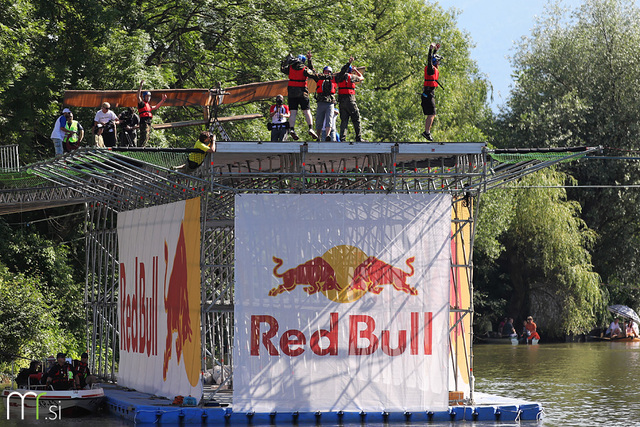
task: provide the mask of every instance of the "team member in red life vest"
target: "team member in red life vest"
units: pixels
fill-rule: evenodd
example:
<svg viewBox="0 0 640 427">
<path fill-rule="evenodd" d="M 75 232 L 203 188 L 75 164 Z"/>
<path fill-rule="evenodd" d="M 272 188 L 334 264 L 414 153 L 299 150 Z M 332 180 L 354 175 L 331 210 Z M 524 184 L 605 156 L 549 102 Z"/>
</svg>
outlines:
<svg viewBox="0 0 640 427">
<path fill-rule="evenodd" d="M 323 70 L 323 75 L 331 77 L 317 82 L 316 95 L 317 106 L 316 119 L 316 133 L 321 136 L 321 140 L 326 141 L 330 141 L 335 140 L 335 134 L 332 136 L 332 126 L 334 122 L 334 113 L 336 100 L 335 95 L 337 91 L 337 85 L 335 78 L 332 74 L 333 70 L 330 66 L 325 66 Z"/>
<path fill-rule="evenodd" d="M 57 363 L 53 365 L 47 374 L 46 386 L 52 385 L 55 390 L 67 390 L 71 388 L 76 388 L 79 384 L 76 372 L 72 365 L 67 362 L 65 353 L 58 353 L 56 359 L 57 359 Z"/>
<path fill-rule="evenodd" d="M 440 48 L 440 44 L 431 43 L 429 48 L 427 65 L 424 69 L 424 81 L 423 92 L 421 96 L 421 103 L 424 115 L 426 116 L 425 123 L 425 131 L 421 134 L 429 141 L 433 141 L 433 138 L 431 134 L 431 127 L 435 118 L 436 113 L 434 92 L 436 87 L 439 85 L 439 65 L 441 57 L 435 53 Z"/>
<path fill-rule="evenodd" d="M 290 126 L 289 133 L 294 140 L 300 139 L 294 130 L 298 107 L 302 110 L 309 128 L 308 130 L 309 134 L 313 139 L 317 139 L 317 135 L 313 129 L 310 107 L 309 93 L 307 83 L 307 78 L 312 78 L 317 81 L 317 74 L 314 72 L 311 60 L 311 53 L 307 51 L 307 56 L 300 55 L 290 64 L 282 64 L 281 71 L 289 76 L 288 89 L 288 100 L 290 113 L 289 122 Z M 304 65 L 308 59 L 308 67 Z"/>
<path fill-rule="evenodd" d="M 346 141 L 346 131 L 350 117 L 354 128 L 356 142 L 362 142 L 361 132 L 360 113 L 355 98 L 355 89 L 356 85 L 365 80 L 362 75 L 352 64 L 354 58 L 350 57 L 349 62 L 343 66 L 341 70 L 336 77 L 338 88 L 338 99 L 341 123 L 340 126 L 340 141 Z"/>
<path fill-rule="evenodd" d="M 151 96 L 151 92 L 146 91 L 142 94 L 142 87 L 144 83 L 142 79 L 137 93 L 139 118 L 140 118 L 140 133 L 141 147 L 145 147 L 149 140 L 152 119 L 153 115 L 152 112 L 159 108 L 167 99 L 167 95 L 163 94 L 160 102 L 155 106 L 150 105 Z"/>
<path fill-rule="evenodd" d="M 88 366 L 88 355 L 85 351 L 81 356 L 81 360 L 77 361 L 77 367 L 76 369 L 79 386 L 80 388 L 84 388 L 88 386 L 90 389 L 93 384 L 97 382 L 97 378 L 93 375 L 91 375 L 90 370 Z"/>
</svg>

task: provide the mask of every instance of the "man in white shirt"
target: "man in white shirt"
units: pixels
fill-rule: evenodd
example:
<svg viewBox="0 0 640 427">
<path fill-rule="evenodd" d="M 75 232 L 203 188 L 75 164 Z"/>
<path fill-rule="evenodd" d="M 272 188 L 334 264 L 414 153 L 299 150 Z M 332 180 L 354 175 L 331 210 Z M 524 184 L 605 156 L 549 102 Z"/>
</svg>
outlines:
<svg viewBox="0 0 640 427">
<path fill-rule="evenodd" d="M 100 148 L 116 146 L 116 125 L 119 121 L 117 115 L 110 109 L 110 105 L 108 102 L 104 102 L 101 109 L 96 113 L 92 130 L 94 135 L 95 146 Z"/>
</svg>

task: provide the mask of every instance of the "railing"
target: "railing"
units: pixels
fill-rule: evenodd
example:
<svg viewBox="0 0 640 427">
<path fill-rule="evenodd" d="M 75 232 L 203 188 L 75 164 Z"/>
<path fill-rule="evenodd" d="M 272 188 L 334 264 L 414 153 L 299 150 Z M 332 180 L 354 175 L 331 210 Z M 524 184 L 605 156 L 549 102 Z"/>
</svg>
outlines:
<svg viewBox="0 0 640 427">
<path fill-rule="evenodd" d="M 18 144 L 13 144 L 15 145 L 0 146 L 0 171 L 9 172 L 18 171 L 19 167 L 19 161 Z"/>
</svg>

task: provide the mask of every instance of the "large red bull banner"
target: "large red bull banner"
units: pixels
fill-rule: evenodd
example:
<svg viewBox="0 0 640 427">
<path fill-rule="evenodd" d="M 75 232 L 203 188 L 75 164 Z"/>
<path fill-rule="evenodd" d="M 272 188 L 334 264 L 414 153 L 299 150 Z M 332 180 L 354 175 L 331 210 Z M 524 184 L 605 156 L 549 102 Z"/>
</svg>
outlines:
<svg viewBox="0 0 640 427">
<path fill-rule="evenodd" d="M 334 194 L 326 195 L 236 195 L 235 282 L 234 411 L 411 411 L 444 409 L 448 406 L 450 269 L 451 265 L 451 196 L 444 194 L 371 195 Z"/>
<path fill-rule="evenodd" d="M 177 395 L 192 396 L 199 400 L 202 394 L 202 384 L 200 380 L 201 363 L 200 314 L 200 229 L 200 198 L 160 206 L 118 213 L 119 284 L 118 289 L 119 351 L 118 384 L 172 399 Z"/>
</svg>

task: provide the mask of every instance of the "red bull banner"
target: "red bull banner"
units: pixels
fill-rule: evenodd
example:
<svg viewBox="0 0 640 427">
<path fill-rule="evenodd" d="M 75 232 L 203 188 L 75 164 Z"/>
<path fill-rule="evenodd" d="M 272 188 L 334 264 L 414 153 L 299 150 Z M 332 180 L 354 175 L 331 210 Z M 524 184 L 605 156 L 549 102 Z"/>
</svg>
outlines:
<svg viewBox="0 0 640 427">
<path fill-rule="evenodd" d="M 199 400 L 202 394 L 202 384 L 200 380 L 201 363 L 200 314 L 200 229 L 200 198 L 160 206 L 118 213 L 119 284 L 118 288 L 119 348 L 118 384 L 138 390 L 173 399 L 176 395 L 191 396 Z"/>
<path fill-rule="evenodd" d="M 334 194 L 330 195 L 238 195 L 235 204 L 235 282 L 234 411 L 412 411 L 445 409 L 448 405 L 449 348 L 448 344 L 451 252 L 451 196 L 444 194 L 369 195 Z"/>
</svg>

